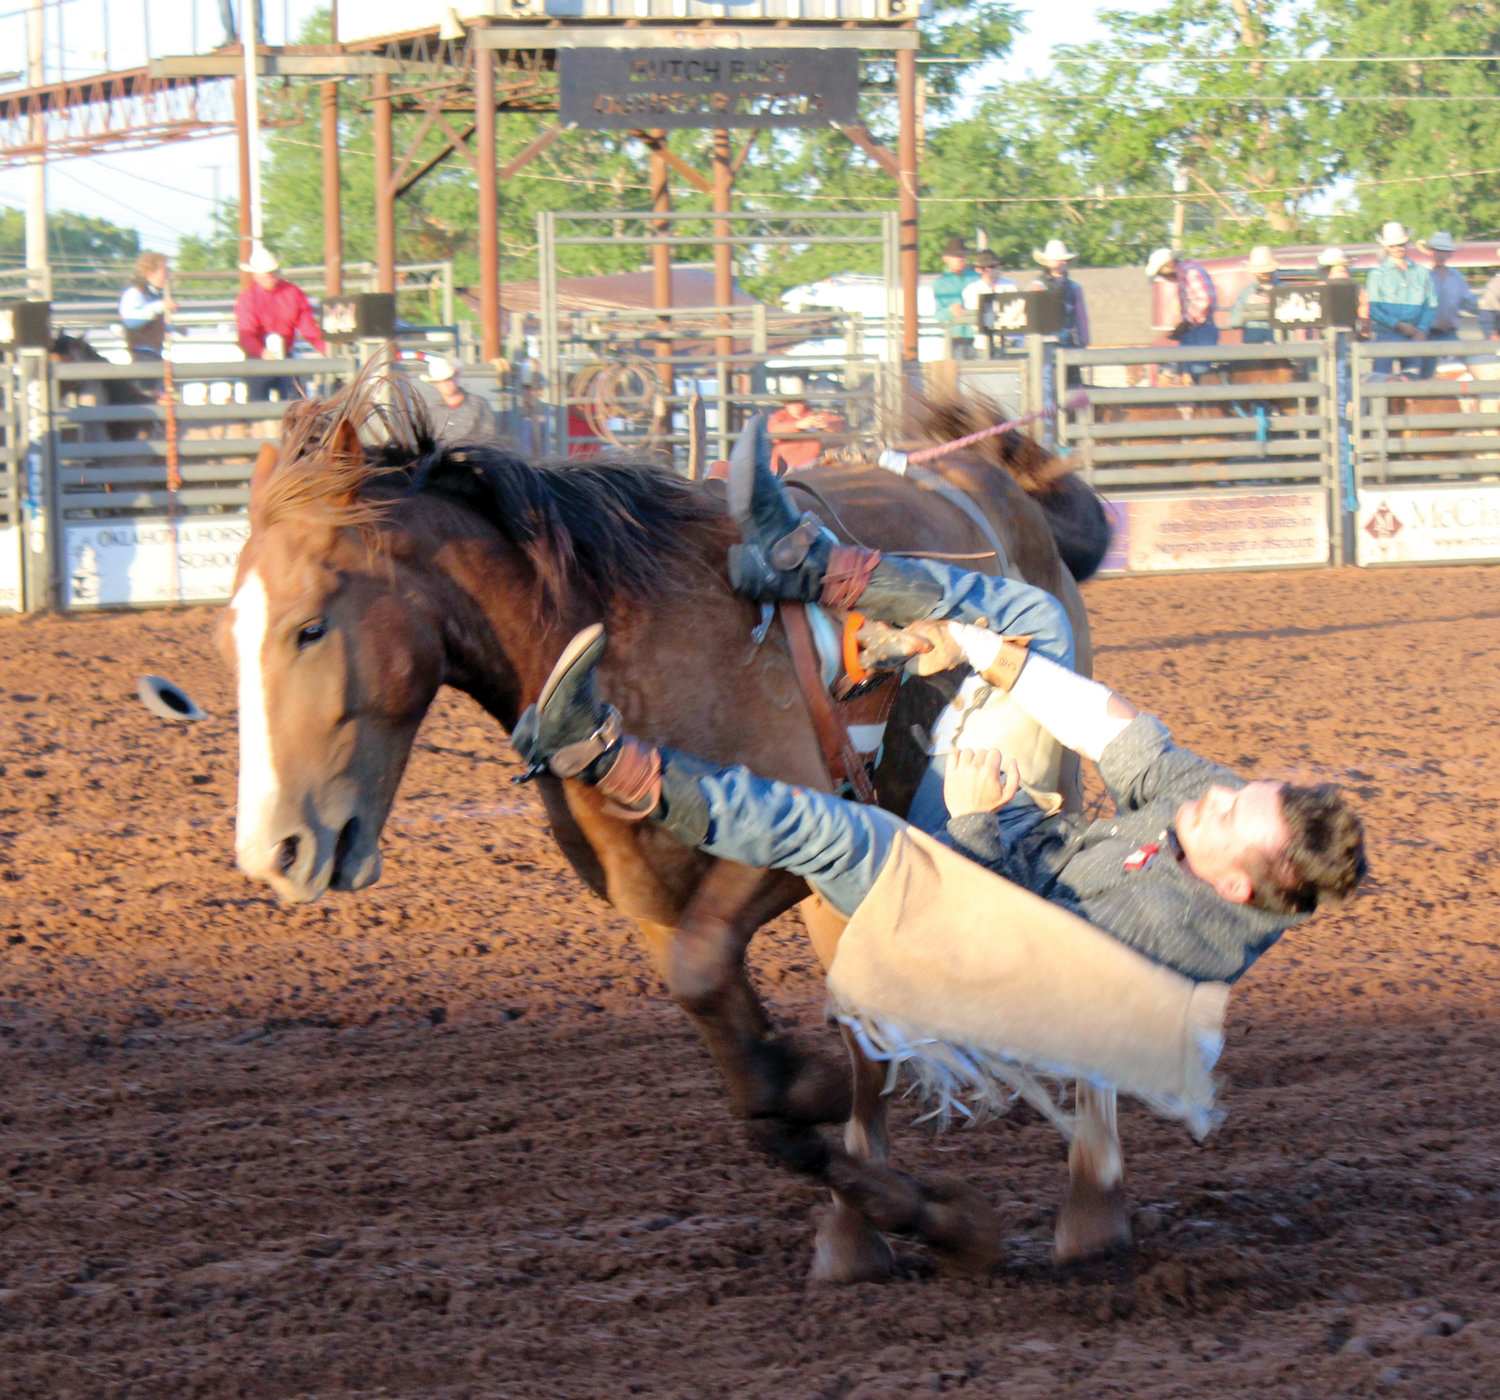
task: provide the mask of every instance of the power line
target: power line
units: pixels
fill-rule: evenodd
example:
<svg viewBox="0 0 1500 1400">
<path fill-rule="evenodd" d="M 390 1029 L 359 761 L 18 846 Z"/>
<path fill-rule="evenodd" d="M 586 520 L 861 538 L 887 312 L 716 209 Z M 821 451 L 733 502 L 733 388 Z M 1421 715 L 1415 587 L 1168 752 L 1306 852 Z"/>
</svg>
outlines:
<svg viewBox="0 0 1500 1400">
<path fill-rule="evenodd" d="M 1170 55 L 1067 56 L 1054 53 L 1051 62 L 1058 64 L 1130 64 L 1140 66 L 1168 65 L 1193 66 L 1288 64 L 1380 64 L 1391 63 L 1400 64 L 1450 62 L 1500 62 L 1500 55 L 1487 54 L 1409 55 L 1335 55 L 1325 56 L 1197 57 Z"/>
</svg>

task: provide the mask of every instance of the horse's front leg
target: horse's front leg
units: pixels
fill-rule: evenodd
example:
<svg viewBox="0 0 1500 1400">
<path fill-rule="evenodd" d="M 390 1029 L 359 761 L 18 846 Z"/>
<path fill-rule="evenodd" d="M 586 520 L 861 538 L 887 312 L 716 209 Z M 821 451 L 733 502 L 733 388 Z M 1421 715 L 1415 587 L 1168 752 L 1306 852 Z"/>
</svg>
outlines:
<svg viewBox="0 0 1500 1400">
<path fill-rule="evenodd" d="M 848 1200 L 836 1190 L 832 1192 L 832 1205 L 819 1222 L 810 1277 L 817 1282 L 849 1283 L 885 1280 L 894 1268 L 894 1255 L 884 1235 Z M 843 1034 L 853 1073 L 854 1094 L 852 1113 L 845 1130 L 845 1147 L 851 1157 L 863 1161 L 882 1161 L 888 1157 L 887 1104 L 885 1093 L 886 1068 L 865 1056 L 854 1035 L 845 1027 Z"/>
<path fill-rule="evenodd" d="M 1077 1262 L 1132 1245 L 1132 1232 L 1123 1183 L 1123 1161 L 1116 1120 L 1116 1091 L 1095 1089 L 1080 1082 L 1075 1086 L 1077 1130 L 1069 1151 L 1069 1184 L 1057 1217 L 1054 1240 L 1054 1258 L 1059 1264 Z"/>
<path fill-rule="evenodd" d="M 834 1123 L 848 1116 L 851 1099 L 847 1073 L 831 1059 L 805 1056 L 775 1034 L 744 969 L 744 954 L 750 938 L 762 923 L 791 906 L 805 887 L 795 878 L 718 860 L 709 869 L 663 943 L 657 929 L 658 959 L 669 990 L 695 1023 L 728 1086 L 734 1111 L 745 1118 L 776 1118 L 797 1124 Z"/>
</svg>

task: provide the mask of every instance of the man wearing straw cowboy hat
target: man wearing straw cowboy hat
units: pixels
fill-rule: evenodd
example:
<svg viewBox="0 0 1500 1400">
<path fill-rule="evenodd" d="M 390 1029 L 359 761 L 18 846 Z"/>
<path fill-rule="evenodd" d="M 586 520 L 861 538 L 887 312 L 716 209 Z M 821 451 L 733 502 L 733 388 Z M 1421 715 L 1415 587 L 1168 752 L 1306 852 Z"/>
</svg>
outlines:
<svg viewBox="0 0 1500 1400">
<path fill-rule="evenodd" d="M 239 269 L 250 274 L 251 282 L 238 296 L 234 305 L 239 345 L 248 360 L 288 359 L 299 334 L 321 355 L 327 355 L 327 346 L 307 296 L 299 287 L 279 276 L 280 261 L 265 245 L 256 243 L 249 259 Z M 247 395 L 249 402 L 268 401 L 274 388 L 284 402 L 304 396 L 296 378 L 287 375 L 278 377 L 258 377 L 248 380 Z"/>
<path fill-rule="evenodd" d="M 997 1081 L 1030 1093 L 1029 1067 L 1132 1092 L 1204 1133 L 1212 1121 L 1210 1069 L 1221 1045 L 1227 987 L 1239 977 L 1288 928 L 1349 894 L 1366 872 L 1361 825 L 1334 788 L 1247 781 L 1173 745 L 1161 723 L 1071 669 L 1072 639 L 1061 605 L 1025 583 L 844 545 L 805 528 L 757 450 L 734 454 L 728 496 L 745 542 L 730 549 L 730 581 L 751 598 L 811 601 L 914 629 L 917 674 L 970 666 L 1059 741 L 1096 761 L 1117 808 L 1100 820 L 1043 811 L 1019 795 L 1013 767 L 997 752 L 956 754 L 944 787 L 950 818 L 939 840 L 884 811 L 650 745 L 623 732 L 620 714 L 597 691 L 594 672 L 607 641 L 598 623 L 575 636 L 511 737 L 530 769 L 598 786 L 617 817 L 654 820 L 687 846 L 751 866 L 780 868 L 803 877 L 848 922 L 829 969 L 829 993 L 840 1018 L 880 1057 L 909 1064 L 942 1106 L 969 1092 L 992 1104 Z"/>
<path fill-rule="evenodd" d="M 1034 250 L 1033 259 L 1043 270 L 1032 285 L 1032 290 L 1061 290 L 1063 301 L 1062 327 L 1055 342 L 1065 348 L 1087 348 L 1090 342 L 1088 315 L 1083 290 L 1069 275 L 1069 266 L 1077 256 L 1060 238 L 1051 238 L 1042 250 Z"/>
<path fill-rule="evenodd" d="M 1377 341 L 1418 342 L 1426 340 L 1436 315 L 1437 302 L 1431 275 L 1427 269 L 1409 260 L 1409 234 L 1400 221 L 1386 221 L 1377 240 L 1386 254 L 1366 278 L 1373 338 Z M 1413 357 L 1403 362 L 1403 369 L 1418 378 L 1430 378 L 1435 367 L 1433 357 Z M 1374 360 L 1376 374 L 1394 373 L 1399 360 L 1389 358 Z"/>
<path fill-rule="evenodd" d="M 1271 321 L 1271 290 L 1279 281 L 1279 266 L 1266 245 L 1257 245 L 1251 249 L 1246 265 L 1255 278 L 1237 296 L 1229 317 L 1229 326 L 1242 330 L 1242 342 L 1246 344 L 1269 343 L 1274 339 Z"/>
<path fill-rule="evenodd" d="M 495 441 L 500 435 L 499 424 L 490 405 L 481 396 L 467 392 L 460 383 L 458 365 L 442 357 L 428 356 L 422 382 L 433 386 L 446 413 L 446 417 L 439 418 L 438 437 L 449 443 Z"/>
<path fill-rule="evenodd" d="M 1202 265 L 1182 258 L 1172 248 L 1162 248 L 1151 254 L 1146 267 L 1147 280 L 1154 283 L 1158 279 L 1171 282 L 1176 290 L 1178 321 L 1167 335 L 1183 346 L 1210 346 L 1218 344 L 1219 332 L 1214 317 L 1217 306 L 1217 296 L 1212 277 Z M 1209 362 L 1183 362 L 1179 368 L 1195 380 L 1209 369 Z"/>
<path fill-rule="evenodd" d="M 1051 238 L 1043 249 L 1033 251 L 1033 257 L 1042 270 L 1030 290 L 1061 292 L 1062 298 L 1062 327 L 1058 334 L 1044 339 L 1063 348 L 1087 348 L 1090 342 L 1088 313 L 1082 288 L 1068 274 L 1069 265 L 1077 256 L 1061 238 Z M 1042 356 L 1043 391 L 1044 405 L 1050 408 L 1056 404 L 1056 364 L 1050 350 Z M 1075 366 L 1068 370 L 1067 387 L 1077 387 L 1082 385 L 1082 371 Z M 1051 446 L 1056 428 L 1053 420 L 1047 420 L 1044 430 L 1044 440 Z"/>
</svg>

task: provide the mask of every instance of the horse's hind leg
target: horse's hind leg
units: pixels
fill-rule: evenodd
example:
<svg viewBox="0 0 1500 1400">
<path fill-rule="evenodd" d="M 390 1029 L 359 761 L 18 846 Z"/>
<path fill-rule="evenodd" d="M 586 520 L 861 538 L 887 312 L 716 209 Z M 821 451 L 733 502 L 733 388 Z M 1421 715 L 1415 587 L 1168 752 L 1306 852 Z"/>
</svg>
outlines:
<svg viewBox="0 0 1500 1400">
<path fill-rule="evenodd" d="M 1123 1185 L 1123 1162 L 1116 1121 L 1116 1092 L 1076 1084 L 1077 1130 L 1068 1155 L 1070 1181 L 1057 1218 L 1054 1240 L 1054 1257 L 1057 1263 L 1076 1262 L 1131 1246 L 1131 1226 Z"/>
<path fill-rule="evenodd" d="M 832 1204 L 819 1222 L 810 1276 L 814 1281 L 843 1283 L 881 1281 L 891 1275 L 895 1259 L 885 1238 L 864 1215 L 837 1191 L 832 1191 Z M 854 1094 L 852 1113 L 845 1130 L 845 1146 L 851 1157 L 862 1161 L 883 1160 L 888 1156 L 885 1068 L 867 1058 L 852 1033 L 846 1028 L 842 1029 L 853 1072 Z"/>
</svg>

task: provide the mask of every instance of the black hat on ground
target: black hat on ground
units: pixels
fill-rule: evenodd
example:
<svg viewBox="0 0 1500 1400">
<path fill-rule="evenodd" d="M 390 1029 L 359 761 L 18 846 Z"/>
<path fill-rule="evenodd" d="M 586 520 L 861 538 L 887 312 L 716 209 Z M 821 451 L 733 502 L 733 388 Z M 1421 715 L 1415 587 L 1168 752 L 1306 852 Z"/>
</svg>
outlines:
<svg viewBox="0 0 1500 1400">
<path fill-rule="evenodd" d="M 143 675 L 138 684 L 138 697 L 152 713 L 162 718 L 175 721 L 194 721 L 206 718 L 205 714 L 182 689 L 161 677 Z"/>
</svg>

